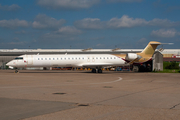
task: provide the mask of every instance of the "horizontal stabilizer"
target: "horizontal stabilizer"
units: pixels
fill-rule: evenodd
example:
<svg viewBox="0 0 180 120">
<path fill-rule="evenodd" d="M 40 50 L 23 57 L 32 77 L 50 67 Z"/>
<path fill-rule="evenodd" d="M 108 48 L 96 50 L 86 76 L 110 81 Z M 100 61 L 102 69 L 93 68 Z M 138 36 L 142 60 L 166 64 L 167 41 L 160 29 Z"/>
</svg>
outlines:
<svg viewBox="0 0 180 120">
<path fill-rule="evenodd" d="M 163 44 L 173 45 L 175 43 L 160 43 Z"/>
<path fill-rule="evenodd" d="M 160 43 L 150 43 L 151 45 L 164 44 L 173 45 L 175 43 L 162 43 L 158 42 Z"/>
</svg>

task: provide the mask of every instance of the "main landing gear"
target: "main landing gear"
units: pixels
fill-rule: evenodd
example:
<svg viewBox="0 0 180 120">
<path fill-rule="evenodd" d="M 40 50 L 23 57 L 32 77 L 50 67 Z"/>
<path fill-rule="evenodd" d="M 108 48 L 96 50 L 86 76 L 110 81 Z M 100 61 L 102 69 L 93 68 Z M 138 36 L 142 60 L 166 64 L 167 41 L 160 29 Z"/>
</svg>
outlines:
<svg viewBox="0 0 180 120">
<path fill-rule="evenodd" d="M 97 73 L 95 72 L 102 73 L 102 70 L 100 69 L 92 69 L 92 73 Z"/>
<path fill-rule="evenodd" d="M 92 73 L 96 73 L 96 69 L 92 69 Z"/>
</svg>

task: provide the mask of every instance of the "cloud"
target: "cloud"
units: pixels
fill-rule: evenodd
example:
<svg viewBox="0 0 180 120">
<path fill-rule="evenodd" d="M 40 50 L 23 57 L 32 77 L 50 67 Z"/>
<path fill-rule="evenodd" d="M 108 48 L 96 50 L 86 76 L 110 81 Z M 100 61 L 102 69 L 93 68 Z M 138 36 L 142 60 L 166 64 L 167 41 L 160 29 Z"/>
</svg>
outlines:
<svg viewBox="0 0 180 120">
<path fill-rule="evenodd" d="M 144 19 L 140 18 L 133 18 L 126 15 L 124 15 L 120 18 L 113 18 L 108 21 L 101 21 L 100 19 L 96 18 L 86 18 L 82 20 L 75 21 L 74 24 L 75 27 L 83 29 L 113 29 L 130 28 L 135 27 L 150 26 L 167 27 L 176 27 L 180 26 L 180 22 L 173 22 L 167 19 L 160 19 L 156 18 L 152 20 L 148 21 Z"/>
<path fill-rule="evenodd" d="M 59 34 L 70 35 L 75 35 L 80 34 L 83 32 L 79 30 L 74 27 L 67 26 L 65 27 L 60 28 L 58 31 L 55 32 Z"/>
<path fill-rule="evenodd" d="M 180 6 L 172 6 L 168 7 L 166 11 L 169 12 L 171 12 L 175 10 L 180 10 Z"/>
<path fill-rule="evenodd" d="M 148 41 L 147 40 L 146 38 L 141 38 L 142 39 L 138 40 L 139 43 L 143 43 Z"/>
<path fill-rule="evenodd" d="M 53 42 L 57 41 L 55 42 L 60 41 L 64 41 L 75 40 L 77 38 L 76 35 L 74 35 L 60 34 L 56 33 L 52 32 L 54 33 L 49 33 L 45 34 L 40 37 L 40 41 L 49 41 L 47 42 L 55 41 Z"/>
<path fill-rule="evenodd" d="M 25 34 L 27 32 L 23 30 L 19 31 L 14 32 L 17 34 Z"/>
<path fill-rule="evenodd" d="M 13 40 L 17 41 L 21 40 L 17 37 L 14 37 Z"/>
<path fill-rule="evenodd" d="M 9 11 L 15 11 L 20 9 L 21 7 L 16 4 L 13 4 L 9 6 L 8 5 L 2 6 L 0 3 L 0 10 Z"/>
<path fill-rule="evenodd" d="M 95 18 L 84 18 L 86 19 L 76 21 L 74 22 L 74 26 L 78 27 L 76 28 L 89 29 L 103 29 L 105 27 L 105 23 L 100 20 L 101 19 Z"/>
<path fill-rule="evenodd" d="M 0 27 L 9 28 L 11 29 L 19 27 L 28 27 L 29 25 L 29 23 L 27 21 L 23 20 L 15 19 L 11 19 L 13 20 L 0 20 Z"/>
<path fill-rule="evenodd" d="M 96 44 L 93 48 L 95 47 L 96 48 L 106 48 L 108 47 L 104 44 L 98 43 L 100 44 Z"/>
<path fill-rule="evenodd" d="M 174 29 L 169 29 L 167 30 L 163 29 L 159 29 L 161 30 L 153 30 L 151 33 L 152 36 L 157 37 L 167 38 L 171 38 L 176 36 L 176 34 L 180 34 Z"/>
<path fill-rule="evenodd" d="M 94 5 L 99 3 L 101 1 L 99 0 L 37 0 L 37 4 L 38 4 L 44 7 L 51 9 L 64 9 L 71 10 L 82 9 L 89 8 Z"/>
<path fill-rule="evenodd" d="M 60 28 L 56 31 L 53 31 L 49 33 L 43 35 L 40 37 L 46 40 L 50 40 L 48 39 L 54 40 L 58 40 L 56 39 L 62 40 L 66 40 L 64 41 L 69 40 L 73 40 L 77 39 L 77 36 L 83 33 L 82 31 L 77 29 L 77 28 L 69 26 L 64 27 Z"/>
<path fill-rule="evenodd" d="M 13 45 L 22 45 L 26 43 L 24 42 L 10 42 L 6 44 Z"/>
<path fill-rule="evenodd" d="M 162 4 L 161 0 L 156 0 L 158 1 L 153 2 L 153 6 L 156 7 L 161 8 L 162 7 L 166 7 L 168 5 L 166 4 Z"/>
<path fill-rule="evenodd" d="M 170 20 L 166 19 L 160 19 L 156 18 L 148 22 L 148 25 L 151 26 L 155 26 L 166 27 L 170 27 L 179 26 L 180 24 L 180 22 L 171 22 Z"/>
<path fill-rule="evenodd" d="M 144 0 L 107 0 L 107 2 L 124 2 L 128 3 L 137 2 L 142 2 Z"/>
<path fill-rule="evenodd" d="M 123 15 L 120 19 L 116 18 L 109 19 L 111 20 L 107 22 L 107 26 L 110 28 L 116 29 L 117 28 L 128 28 L 138 26 L 143 26 L 149 23 L 147 21 L 143 19 L 137 18 L 133 19 L 135 18 L 130 18 L 129 16 L 125 15 Z"/>
<path fill-rule="evenodd" d="M 54 18 L 47 16 L 44 14 L 40 14 L 36 16 L 35 20 L 32 24 L 33 28 L 38 29 L 57 29 L 63 25 L 63 24 L 67 22 L 63 19 L 57 20 Z"/>
<path fill-rule="evenodd" d="M 147 44 L 148 43 L 146 38 L 143 38 L 139 39 L 136 43 L 139 48 L 142 48 L 142 46 L 146 46 Z"/>
<path fill-rule="evenodd" d="M 167 27 L 171 27 L 180 26 L 180 22 L 171 22 L 170 20 L 166 19 L 160 19 L 156 18 L 152 20 L 148 21 L 144 20 L 146 19 L 138 18 L 130 18 L 129 16 L 125 15 L 122 16 L 122 17 L 118 19 L 119 18 L 112 18 L 110 21 L 109 20 L 107 25 L 111 28 L 120 28 L 124 27 L 127 28 L 139 26 L 152 26 Z"/>
</svg>

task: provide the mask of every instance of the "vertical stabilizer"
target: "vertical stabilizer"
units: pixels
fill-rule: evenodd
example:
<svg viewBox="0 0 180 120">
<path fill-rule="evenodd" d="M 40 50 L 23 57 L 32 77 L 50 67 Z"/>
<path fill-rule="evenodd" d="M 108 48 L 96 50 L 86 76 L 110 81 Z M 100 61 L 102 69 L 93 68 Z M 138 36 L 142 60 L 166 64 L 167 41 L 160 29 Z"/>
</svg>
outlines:
<svg viewBox="0 0 180 120">
<path fill-rule="evenodd" d="M 147 61 L 151 59 L 157 47 L 157 46 L 161 44 L 160 42 L 153 41 L 149 42 L 147 46 L 145 48 L 141 53 L 135 53 L 140 56 L 140 57 L 134 60 L 133 62 L 140 63 L 146 62 Z"/>
<path fill-rule="evenodd" d="M 141 53 L 142 54 L 146 56 L 152 57 L 154 53 L 156 48 L 157 48 L 157 46 L 161 44 L 160 42 L 152 41 L 150 42 L 149 43 L 146 47 Z"/>
</svg>

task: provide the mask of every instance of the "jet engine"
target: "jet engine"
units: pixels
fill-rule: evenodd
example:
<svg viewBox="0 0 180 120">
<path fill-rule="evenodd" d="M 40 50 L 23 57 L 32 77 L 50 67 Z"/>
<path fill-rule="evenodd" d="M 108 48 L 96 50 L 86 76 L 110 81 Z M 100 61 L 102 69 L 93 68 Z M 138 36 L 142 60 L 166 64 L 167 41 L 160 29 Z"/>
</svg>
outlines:
<svg viewBox="0 0 180 120">
<path fill-rule="evenodd" d="M 135 53 L 127 53 L 126 56 L 126 58 L 124 59 L 129 60 L 131 61 L 137 59 L 135 58 L 140 58 L 140 56 Z"/>
</svg>

